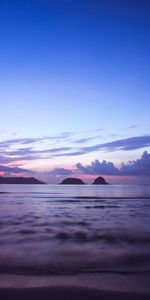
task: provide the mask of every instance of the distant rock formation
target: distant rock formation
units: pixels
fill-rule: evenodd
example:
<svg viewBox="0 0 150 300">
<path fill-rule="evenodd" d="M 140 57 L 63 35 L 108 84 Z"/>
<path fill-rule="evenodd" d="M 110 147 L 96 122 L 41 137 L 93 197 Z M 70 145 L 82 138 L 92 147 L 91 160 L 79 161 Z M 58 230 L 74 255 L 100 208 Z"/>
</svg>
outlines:
<svg viewBox="0 0 150 300">
<path fill-rule="evenodd" d="M 93 183 L 95 185 L 104 185 L 109 184 L 109 182 L 108 184 L 102 176 L 100 176 L 96 178 Z"/>
<path fill-rule="evenodd" d="M 61 183 L 62 184 L 70 185 L 68 184 L 73 185 L 73 184 L 78 185 L 85 184 L 81 179 L 77 178 L 68 178 L 64 179 Z"/>
<path fill-rule="evenodd" d="M 0 184 L 45 184 L 45 183 L 33 177 L 26 177 L 28 178 L 24 177 L 0 177 Z"/>
</svg>

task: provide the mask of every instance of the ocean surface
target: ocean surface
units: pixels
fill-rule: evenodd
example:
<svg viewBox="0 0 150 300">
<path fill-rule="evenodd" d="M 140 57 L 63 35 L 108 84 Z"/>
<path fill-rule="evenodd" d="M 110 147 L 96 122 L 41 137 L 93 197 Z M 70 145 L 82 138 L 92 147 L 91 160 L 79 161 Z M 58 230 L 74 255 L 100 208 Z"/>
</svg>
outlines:
<svg viewBox="0 0 150 300">
<path fill-rule="evenodd" d="M 150 274 L 150 186 L 115 185 L 97 186 L 89 186 L 35 185 L 0 185 L 0 274 L 42 275 L 95 274 L 109 273 L 120 274 Z"/>
</svg>

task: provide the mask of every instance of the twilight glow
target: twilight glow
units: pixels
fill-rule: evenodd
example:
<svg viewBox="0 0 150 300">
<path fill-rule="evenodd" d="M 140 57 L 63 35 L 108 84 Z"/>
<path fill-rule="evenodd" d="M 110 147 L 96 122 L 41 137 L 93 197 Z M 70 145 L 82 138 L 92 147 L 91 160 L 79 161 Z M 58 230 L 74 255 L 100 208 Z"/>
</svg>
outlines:
<svg viewBox="0 0 150 300">
<path fill-rule="evenodd" d="M 56 183 L 68 176 L 83 178 L 87 182 L 91 182 L 96 175 L 103 175 L 111 183 L 150 183 L 150 120 L 149 116 L 150 106 L 150 91 L 149 87 L 150 69 L 150 22 L 149 15 L 150 1 L 126 1 L 108 0 L 104 1 L 64 0 L 36 0 L 16 1 L 7 0 L 0 2 L 0 41 L 1 45 L 0 66 L 0 77 L 1 85 L 0 89 L 1 109 L 0 148 L 0 176 L 29 176 L 33 175 L 50 183 Z"/>
</svg>

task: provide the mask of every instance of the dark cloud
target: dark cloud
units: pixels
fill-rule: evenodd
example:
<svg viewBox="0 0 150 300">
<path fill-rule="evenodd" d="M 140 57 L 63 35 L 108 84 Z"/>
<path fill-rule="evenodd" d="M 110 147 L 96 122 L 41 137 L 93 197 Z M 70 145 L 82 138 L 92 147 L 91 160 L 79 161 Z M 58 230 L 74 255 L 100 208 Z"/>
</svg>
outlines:
<svg viewBox="0 0 150 300">
<path fill-rule="evenodd" d="M 30 148 L 25 148 L 14 150 L 1 151 L 0 159 L 0 163 L 7 163 L 16 161 L 21 160 L 31 160 L 42 159 L 44 158 L 43 154 L 48 154 L 51 156 L 55 156 L 57 152 L 58 153 L 62 151 L 67 151 L 72 149 L 70 147 L 66 147 L 54 148 L 43 150 L 33 150 L 35 149 L 28 147 Z M 59 156 L 61 156 L 60 153 Z M 62 155 L 63 157 L 63 154 Z"/>
<path fill-rule="evenodd" d="M 44 136 L 36 138 L 32 137 L 33 138 L 18 138 L 6 140 L 0 142 L 0 146 L 1 148 L 3 147 L 7 147 L 12 146 L 18 144 L 22 145 L 29 144 L 33 144 L 39 142 L 45 141 L 47 140 L 51 141 L 56 140 L 65 140 L 73 136 L 75 134 L 72 132 L 64 132 L 57 135 L 53 136 Z"/>
<path fill-rule="evenodd" d="M 1 141 L 0 144 L 0 164 L 7 164 L 7 163 L 16 161 L 21 160 L 34 160 L 39 159 L 48 158 L 55 155 L 65 151 L 66 154 L 69 151 L 74 150 L 70 147 L 60 147 L 54 146 L 47 149 L 37 149 L 34 143 L 38 143 L 46 141 L 50 142 L 53 141 L 57 146 L 59 141 L 63 143 L 69 140 L 69 142 L 74 133 L 72 132 L 63 132 L 58 135 L 52 136 L 44 136 L 37 138 L 17 138 L 6 140 Z M 22 148 L 23 144 L 24 146 L 28 145 L 31 147 L 23 147 Z M 43 145 L 43 147 L 46 146 L 47 145 Z"/>
<path fill-rule="evenodd" d="M 53 169 L 53 170 L 49 172 L 49 175 L 69 175 L 73 174 L 73 171 L 69 169 L 61 168 L 57 168 Z"/>
<path fill-rule="evenodd" d="M 148 147 L 150 146 L 150 136 L 148 135 L 144 135 L 146 136 L 131 137 L 131 138 L 116 140 L 111 142 L 99 144 L 92 146 L 87 147 L 83 147 L 82 150 L 86 152 L 86 153 L 100 150 L 111 151 L 123 150 L 126 151 L 139 149 L 143 148 Z"/>
<path fill-rule="evenodd" d="M 85 174 L 97 175 L 101 174 L 106 175 L 117 175 L 119 174 L 119 170 L 116 168 L 112 162 L 107 162 L 104 160 L 101 162 L 98 161 L 100 160 L 95 160 L 95 161 L 90 163 L 92 164 L 88 166 L 84 166 L 80 163 L 76 164 L 76 167 L 78 171 L 80 171 Z"/>
<path fill-rule="evenodd" d="M 7 151 L 7 155 L 14 155 L 18 156 L 27 155 L 33 155 L 45 153 L 56 153 L 58 152 L 71 150 L 73 148 L 67 147 L 61 147 L 57 148 L 54 148 L 42 150 L 35 150 L 32 148 L 28 148 L 18 149 L 14 151 L 15 150 L 11 151 Z"/>
<path fill-rule="evenodd" d="M 6 155 L 11 156 L 20 156 L 30 154 L 32 153 L 32 148 L 30 147 L 26 148 L 23 148 L 15 150 L 13 150 L 5 152 Z"/>
<path fill-rule="evenodd" d="M 43 140 L 48 139 L 44 137 L 44 138 L 42 137 L 40 138 L 19 138 L 13 139 L 2 141 L 0 143 L 0 147 L 6 147 L 4 148 L 11 146 L 11 145 L 20 144 L 30 144 L 42 141 Z"/>
<path fill-rule="evenodd" d="M 122 164 L 120 171 L 121 175 L 126 175 L 143 176 L 150 176 L 150 154 L 146 151 L 145 151 L 140 159 L 138 159 L 134 161 L 130 161 L 126 164 Z"/>
<path fill-rule="evenodd" d="M 16 174 L 23 173 L 30 173 L 30 171 L 22 168 L 16 167 L 12 167 L 4 166 L 0 165 L 0 172 L 8 173 L 12 174 L 11 173 L 15 174 L 14 173 Z"/>
<path fill-rule="evenodd" d="M 96 175 L 127 176 L 150 176 L 150 155 L 146 150 L 143 154 L 139 159 L 127 162 L 128 163 L 122 163 L 121 167 L 119 168 L 115 166 L 113 162 L 108 161 L 108 162 L 104 160 L 101 162 L 98 160 L 93 161 L 90 165 L 84 165 L 80 163 L 76 163 L 76 168 L 73 170 L 71 170 L 63 168 L 55 168 L 54 170 L 50 171 L 50 174 L 55 175 L 62 175 L 79 174 Z"/>
<path fill-rule="evenodd" d="M 0 142 L 0 164 L 21 160 L 33 160 L 54 157 L 70 157 L 83 155 L 92 152 L 101 151 L 105 151 L 109 152 L 121 150 L 124 151 L 134 150 L 142 148 L 150 147 L 150 136 L 148 135 L 135 137 L 131 137 L 126 139 L 120 139 L 105 143 L 100 143 L 95 145 L 82 147 L 81 146 L 75 147 L 67 147 L 67 143 L 66 139 L 70 138 L 69 139 L 69 143 L 71 141 L 70 136 L 72 137 L 73 133 L 66 132 L 54 137 L 55 139 L 59 137 L 63 145 L 65 144 L 66 146 L 57 147 L 58 144 L 56 140 L 55 141 L 56 146 L 51 146 L 47 149 L 36 149 L 35 145 L 31 146 L 36 142 L 43 141 L 52 137 L 31 138 L 27 139 L 14 139 Z M 85 138 L 80 139 L 72 140 L 72 143 L 80 144 L 85 143 L 95 138 L 90 136 Z M 27 147 L 23 146 L 23 145 L 32 144 Z M 19 149 L 11 149 L 15 147 Z"/>
<path fill-rule="evenodd" d="M 127 163 L 123 163 L 120 168 L 115 167 L 115 165 L 111 162 L 106 162 L 105 160 L 101 162 L 98 161 L 100 160 L 96 160 L 93 162 L 91 162 L 91 165 L 85 166 L 84 166 L 80 163 L 76 164 L 76 169 L 85 174 L 91 174 L 100 175 L 98 174 L 107 175 L 112 175 L 127 176 L 125 175 L 132 176 L 150 176 L 150 154 L 146 151 L 145 151 L 140 159 L 134 160 Z"/>
<path fill-rule="evenodd" d="M 113 162 L 103 160 L 101 163 L 98 159 L 92 162 L 88 165 L 84 165 L 80 163 L 77 163 L 74 169 L 58 168 L 53 169 L 52 171 L 48 172 L 48 174 L 52 176 L 52 175 L 56 176 L 58 175 L 63 176 L 67 176 L 73 174 L 75 174 L 99 175 L 120 176 L 150 176 L 150 155 L 146 150 L 141 157 L 139 159 L 127 162 L 128 163 L 121 163 L 123 164 L 119 168 L 115 166 Z M 0 172 L 5 172 L 3 173 L 11 175 L 13 174 L 26 173 L 33 172 L 16 166 L 14 167 L 0 165 Z"/>
</svg>

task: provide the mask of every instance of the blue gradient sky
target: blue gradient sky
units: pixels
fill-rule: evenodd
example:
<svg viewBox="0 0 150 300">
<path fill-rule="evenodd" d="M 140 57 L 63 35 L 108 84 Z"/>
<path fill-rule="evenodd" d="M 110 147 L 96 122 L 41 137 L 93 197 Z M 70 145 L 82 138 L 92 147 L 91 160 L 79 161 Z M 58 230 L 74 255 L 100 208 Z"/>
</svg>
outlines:
<svg viewBox="0 0 150 300">
<path fill-rule="evenodd" d="M 84 1 L 72 0 L 6 0 L 0 2 L 0 88 L 1 110 L 1 123 L 0 140 L 1 166 L 23 168 L 37 172 L 43 172 L 41 176 L 47 176 L 48 182 L 57 182 L 57 176 L 62 175 L 62 169 L 49 175 L 52 170 L 58 168 L 69 169 L 76 168 L 75 164 L 89 165 L 96 159 L 100 161 L 109 161 L 119 168 L 121 163 L 141 159 L 144 151 L 149 152 L 150 144 L 149 138 L 150 118 L 150 90 L 149 86 L 150 72 L 150 0 L 137 1 L 129 0 Z M 124 146 L 118 146 L 114 149 L 111 145 L 104 147 L 103 145 L 121 141 Z"/>
</svg>

